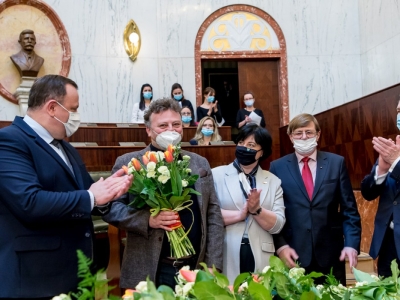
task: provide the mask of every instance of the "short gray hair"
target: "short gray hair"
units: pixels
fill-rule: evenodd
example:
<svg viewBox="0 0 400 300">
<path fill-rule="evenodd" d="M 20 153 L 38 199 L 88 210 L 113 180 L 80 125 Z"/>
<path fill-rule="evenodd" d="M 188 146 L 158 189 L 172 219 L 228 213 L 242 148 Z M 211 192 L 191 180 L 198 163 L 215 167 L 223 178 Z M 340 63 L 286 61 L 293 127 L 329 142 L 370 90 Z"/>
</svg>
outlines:
<svg viewBox="0 0 400 300">
<path fill-rule="evenodd" d="M 144 122 L 146 127 L 150 128 L 151 124 L 150 117 L 153 114 L 158 114 L 165 111 L 170 110 L 174 111 L 180 114 L 181 110 L 181 108 L 177 101 L 170 98 L 162 98 L 155 100 L 153 100 L 150 104 L 148 110 L 145 112 L 144 117 Z"/>
</svg>

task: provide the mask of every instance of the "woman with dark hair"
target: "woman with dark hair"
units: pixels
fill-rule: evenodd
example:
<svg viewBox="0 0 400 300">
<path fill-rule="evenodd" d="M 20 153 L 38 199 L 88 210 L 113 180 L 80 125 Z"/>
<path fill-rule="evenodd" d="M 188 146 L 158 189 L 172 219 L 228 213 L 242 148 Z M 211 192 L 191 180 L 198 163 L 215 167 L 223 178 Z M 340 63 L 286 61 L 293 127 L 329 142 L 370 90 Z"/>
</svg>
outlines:
<svg viewBox="0 0 400 300">
<path fill-rule="evenodd" d="M 179 83 L 174 83 L 171 88 L 171 98 L 177 101 L 179 104 L 181 108 L 187 107 L 190 109 L 192 118 L 194 118 L 194 112 L 193 107 L 190 100 L 185 99 L 184 93 L 182 87 Z"/>
<path fill-rule="evenodd" d="M 212 170 L 216 192 L 218 197 L 225 226 L 224 253 L 223 258 L 223 271 L 232 283 L 238 274 L 245 272 L 253 272 L 260 271 L 269 264 L 269 259 L 275 252 L 272 234 L 280 233 L 285 223 L 283 196 L 280 179 L 271 173 L 260 168 L 259 162 L 269 157 L 272 152 L 272 138 L 267 130 L 255 124 L 248 124 L 239 133 L 237 138 L 236 159 L 229 165 L 217 167 Z"/>
<path fill-rule="evenodd" d="M 151 101 L 153 97 L 153 90 L 151 85 L 147 83 L 142 85 L 140 95 L 140 102 L 138 103 L 134 103 L 133 108 L 131 120 L 131 123 L 144 123 L 144 119 L 143 117 L 145 112 L 150 104 Z"/>
<path fill-rule="evenodd" d="M 199 123 L 194 137 L 190 142 L 191 145 L 207 145 L 205 146 L 211 145 L 211 142 L 217 141 L 221 141 L 222 139 L 218 132 L 218 128 L 215 120 L 211 117 L 207 116 L 202 119 Z"/>
<path fill-rule="evenodd" d="M 264 116 L 262 110 L 258 109 L 254 107 L 255 98 L 253 93 L 250 91 L 246 91 L 243 97 L 245 108 L 239 110 L 237 114 L 236 121 L 236 125 L 238 129 L 242 128 L 244 126 L 249 123 L 252 123 L 253 121 L 249 115 L 253 112 L 259 116 L 260 118 L 261 116 L 260 126 L 264 128 L 266 127 Z"/>
<path fill-rule="evenodd" d="M 183 127 L 195 126 L 194 117 L 191 110 L 188 106 L 183 106 L 181 110 L 181 114 L 182 122 Z"/>
<path fill-rule="evenodd" d="M 214 118 L 218 125 L 218 126 L 222 126 L 224 122 L 222 116 L 220 107 L 218 103 L 219 102 L 215 100 L 215 90 L 210 87 L 206 87 L 203 93 L 203 103 L 202 105 L 197 107 L 197 121 L 200 122 L 204 117 L 208 116 Z"/>
</svg>

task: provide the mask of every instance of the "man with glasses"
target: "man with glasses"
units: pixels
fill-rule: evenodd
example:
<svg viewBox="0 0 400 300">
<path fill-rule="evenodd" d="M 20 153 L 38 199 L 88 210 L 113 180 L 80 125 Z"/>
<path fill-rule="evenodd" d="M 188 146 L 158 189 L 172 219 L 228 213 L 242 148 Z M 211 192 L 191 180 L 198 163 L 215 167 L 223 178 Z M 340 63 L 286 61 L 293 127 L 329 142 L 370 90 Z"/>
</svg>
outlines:
<svg viewBox="0 0 400 300">
<path fill-rule="evenodd" d="M 360 218 L 343 156 L 317 150 L 317 145 L 321 131 L 317 120 L 311 114 L 300 114 L 292 119 L 288 126 L 287 132 L 296 152 L 271 162 L 270 171 L 282 180 L 282 188 L 284 192 L 284 202 L 286 209 L 286 223 L 280 234 L 274 236 L 274 241 L 277 254 L 290 268 L 298 264 L 309 272 L 314 271 L 329 274 L 332 267 L 333 275 L 344 285 L 346 281 L 345 274 L 345 257 L 349 260 L 350 267 L 356 266 L 360 244 L 361 232 Z M 315 282 L 320 283 L 326 279 L 322 277 Z"/>
</svg>

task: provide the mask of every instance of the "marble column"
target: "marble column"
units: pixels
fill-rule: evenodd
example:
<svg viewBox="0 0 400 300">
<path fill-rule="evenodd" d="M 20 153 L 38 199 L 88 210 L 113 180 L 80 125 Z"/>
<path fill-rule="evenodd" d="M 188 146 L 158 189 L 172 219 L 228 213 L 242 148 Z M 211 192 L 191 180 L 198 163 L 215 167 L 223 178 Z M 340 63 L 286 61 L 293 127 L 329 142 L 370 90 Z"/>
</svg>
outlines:
<svg viewBox="0 0 400 300">
<path fill-rule="evenodd" d="M 28 107 L 28 103 L 29 93 L 31 88 L 33 84 L 36 79 L 36 77 L 34 77 L 22 76 L 21 81 L 21 83 L 14 94 L 18 101 L 20 109 L 20 116 L 25 116 Z"/>
</svg>

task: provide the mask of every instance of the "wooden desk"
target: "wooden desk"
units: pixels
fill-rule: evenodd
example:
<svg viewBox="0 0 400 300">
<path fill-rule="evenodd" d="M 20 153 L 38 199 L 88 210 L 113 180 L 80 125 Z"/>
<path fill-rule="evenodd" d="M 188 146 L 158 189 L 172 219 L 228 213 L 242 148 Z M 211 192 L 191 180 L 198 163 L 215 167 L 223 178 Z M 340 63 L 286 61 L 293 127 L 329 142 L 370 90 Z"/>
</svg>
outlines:
<svg viewBox="0 0 400 300">
<path fill-rule="evenodd" d="M 139 151 L 145 147 L 133 146 L 135 147 L 111 146 L 100 146 L 96 147 L 75 147 L 80 154 L 89 172 L 98 171 L 110 171 L 114 165 L 117 157 L 130 152 Z M 234 161 L 236 145 L 221 145 L 215 146 L 184 146 L 182 149 L 199 154 L 207 159 L 211 167 L 211 168 L 229 164 Z"/>
</svg>

